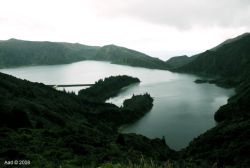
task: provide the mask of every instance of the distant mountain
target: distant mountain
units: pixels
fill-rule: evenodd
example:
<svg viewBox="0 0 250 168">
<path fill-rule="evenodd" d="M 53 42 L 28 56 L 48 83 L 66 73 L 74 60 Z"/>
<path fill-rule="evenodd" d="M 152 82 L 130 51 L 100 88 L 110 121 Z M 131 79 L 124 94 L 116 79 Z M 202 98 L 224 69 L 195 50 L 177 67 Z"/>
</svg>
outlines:
<svg viewBox="0 0 250 168">
<path fill-rule="evenodd" d="M 216 47 L 203 53 L 196 55 L 194 60 L 188 62 L 189 58 L 181 57 L 179 59 L 188 61 L 174 71 L 199 74 L 209 76 L 217 80 L 236 81 L 233 85 L 236 89 L 236 94 L 228 100 L 227 104 L 221 107 L 215 114 L 216 126 L 193 140 L 188 147 L 177 153 L 172 151 L 165 143 L 165 138 L 152 140 L 136 134 L 122 134 L 118 133 L 118 127 L 126 123 L 138 114 L 138 108 L 145 106 L 145 98 L 134 96 L 125 103 L 123 108 L 110 104 L 90 101 L 81 96 L 57 91 L 43 84 L 33 83 L 0 73 L 0 151 L 0 160 L 3 164 L 7 160 L 31 160 L 34 167 L 59 167 L 78 167 L 87 166 L 98 167 L 100 163 L 106 162 L 113 163 L 143 163 L 144 158 L 154 167 L 153 160 L 159 162 L 164 161 L 164 167 L 167 159 L 175 162 L 169 167 L 185 167 L 185 163 L 190 167 L 237 167 L 248 168 L 250 164 L 250 91 L 249 40 L 249 33 L 236 38 L 228 40 Z M 130 66 L 135 51 L 114 46 L 105 46 L 96 50 L 90 59 L 117 61 L 121 59 L 121 65 L 125 62 L 122 58 L 128 57 Z M 30 56 L 27 48 L 17 48 L 18 45 L 13 48 L 15 52 L 9 49 L 0 50 L 1 55 L 4 51 L 10 56 L 15 55 Z M 9 57 L 2 55 L 0 61 L 6 61 Z M 151 59 L 142 54 L 143 61 Z M 142 64 L 152 68 L 152 64 Z M 23 54 L 16 54 L 17 51 Z M 137 64 L 133 66 L 142 66 Z M 122 167 L 118 164 L 117 167 Z"/>
<path fill-rule="evenodd" d="M 74 44 L 70 43 L 50 42 L 44 41 L 46 42 L 25 41 L 21 40 L 11 39 L 4 41 L 0 42 L 0 68 L 16 66 L 31 65 L 41 65 L 45 64 L 47 65 L 58 64 L 62 64 L 74 62 L 84 60 L 95 55 L 100 47 L 82 45 L 77 43 Z"/>
<path fill-rule="evenodd" d="M 196 55 L 196 58 L 192 61 L 185 65 L 176 69 L 177 71 L 184 72 L 196 73 L 196 74 L 212 76 L 231 78 L 237 78 L 246 71 L 246 67 L 250 66 L 250 33 L 246 33 L 233 39 L 227 40 L 221 44 L 214 48 L 206 51 L 200 54 Z"/>
<path fill-rule="evenodd" d="M 115 64 L 129 65 L 132 66 L 149 68 L 156 69 L 167 69 L 165 62 L 157 58 L 151 57 L 147 55 L 137 51 L 122 47 L 113 45 L 106 45 L 108 46 L 103 46 L 93 58 L 94 59 L 99 60 L 110 61 Z"/>
<path fill-rule="evenodd" d="M 46 41 L 42 42 L 32 41 L 26 41 L 14 39 L 4 41 L 0 41 L 0 68 L 19 66 L 32 65 L 43 65 L 62 64 L 75 62 L 83 60 L 90 60 L 109 61 L 115 64 L 119 64 L 126 65 L 149 68 L 162 69 L 166 69 L 166 65 L 165 62 L 134 50 L 128 49 L 123 47 L 119 47 L 114 45 L 108 45 L 103 47 L 93 46 L 89 46 L 76 43 L 50 42 Z"/>
<path fill-rule="evenodd" d="M 183 66 L 189 63 L 195 59 L 196 57 L 197 56 L 189 57 L 185 55 L 182 56 L 176 56 L 171 58 L 166 61 L 167 66 L 171 69 L 175 69 Z"/>
</svg>

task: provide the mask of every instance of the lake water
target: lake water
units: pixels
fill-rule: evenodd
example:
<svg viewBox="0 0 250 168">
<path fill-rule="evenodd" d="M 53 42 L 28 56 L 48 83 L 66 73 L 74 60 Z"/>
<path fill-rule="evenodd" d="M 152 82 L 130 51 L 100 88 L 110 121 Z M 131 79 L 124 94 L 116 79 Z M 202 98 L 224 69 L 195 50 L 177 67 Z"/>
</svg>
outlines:
<svg viewBox="0 0 250 168">
<path fill-rule="evenodd" d="M 123 89 L 123 91 L 116 97 L 112 98 L 107 102 L 111 102 L 119 106 L 121 106 L 124 99 L 129 98 L 134 94 L 140 94 L 148 92 L 154 99 L 154 105 L 151 111 L 136 122 L 122 127 L 119 131 L 126 133 L 136 133 L 144 135 L 151 138 L 157 137 L 161 138 L 164 136 L 168 145 L 172 148 L 178 150 L 187 146 L 191 140 L 207 130 L 215 126 L 215 122 L 213 118 L 214 112 L 222 105 L 226 103 L 228 98 L 234 94 L 234 89 L 225 89 L 209 84 L 197 84 L 193 82 L 197 77 L 193 75 L 180 74 L 167 71 L 132 67 L 112 64 L 107 62 L 89 61 L 83 61 L 81 62 L 61 65 L 41 66 L 33 66 L 5 69 L 1 69 L 0 71 L 17 77 L 35 82 L 41 82 L 47 84 L 89 84 L 93 83 L 99 79 L 114 75 L 128 75 L 138 77 L 142 82 L 138 85 L 134 85 Z M 66 90 L 77 92 L 82 87 L 75 87 L 73 88 L 66 88 Z"/>
</svg>

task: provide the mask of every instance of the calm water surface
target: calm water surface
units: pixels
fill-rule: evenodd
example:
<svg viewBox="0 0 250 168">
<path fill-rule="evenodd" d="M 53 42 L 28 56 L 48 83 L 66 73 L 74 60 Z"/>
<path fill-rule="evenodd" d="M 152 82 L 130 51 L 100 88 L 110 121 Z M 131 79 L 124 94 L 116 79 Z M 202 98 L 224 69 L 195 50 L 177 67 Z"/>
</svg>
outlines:
<svg viewBox="0 0 250 168">
<path fill-rule="evenodd" d="M 151 138 L 157 137 L 161 138 L 164 136 L 168 145 L 172 148 L 178 150 L 187 146 L 191 140 L 215 125 L 213 118 L 214 112 L 222 105 L 226 103 L 228 98 L 234 94 L 234 90 L 220 88 L 214 85 L 208 84 L 195 84 L 193 81 L 198 77 L 191 75 L 181 74 L 160 70 L 155 70 L 118 65 L 111 64 L 107 62 L 89 61 L 83 61 L 81 62 L 62 65 L 40 66 L 34 66 L 5 69 L 0 69 L 1 72 L 13 75 L 17 77 L 35 82 L 41 82 L 47 84 L 85 84 L 93 83 L 99 79 L 114 75 L 130 75 L 139 78 L 142 82 L 138 85 L 134 85 L 123 89 L 123 91 L 116 97 L 112 98 L 107 102 L 111 102 L 119 106 L 121 106 L 124 99 L 129 98 L 134 94 L 140 94 L 148 92 L 154 99 L 154 105 L 151 111 L 136 122 L 122 127 L 120 132 L 129 133 L 139 133 Z M 74 88 L 64 88 L 67 90 L 77 92 L 82 87 L 76 87 Z"/>
</svg>

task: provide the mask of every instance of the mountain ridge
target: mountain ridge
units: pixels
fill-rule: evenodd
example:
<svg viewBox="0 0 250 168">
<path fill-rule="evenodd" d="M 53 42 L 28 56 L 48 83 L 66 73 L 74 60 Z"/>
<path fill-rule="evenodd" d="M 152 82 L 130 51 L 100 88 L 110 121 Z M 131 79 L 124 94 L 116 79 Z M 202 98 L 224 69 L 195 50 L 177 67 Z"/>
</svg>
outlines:
<svg viewBox="0 0 250 168">
<path fill-rule="evenodd" d="M 85 45 L 78 43 L 56 42 L 44 41 L 32 41 L 20 40 L 12 38 L 4 41 L 0 41 L 0 68 L 5 68 L 18 66 L 37 65 L 45 65 L 62 64 L 76 62 L 84 60 L 111 61 L 111 63 L 118 64 L 140 67 L 150 68 L 157 69 L 167 69 L 165 62 L 157 58 L 151 57 L 141 52 L 111 44 L 112 45 L 98 46 L 91 46 Z"/>
<path fill-rule="evenodd" d="M 5 147 L 0 149 L 0 156 L 9 154 L 17 156 L 20 158 L 26 154 L 35 158 L 38 156 L 35 154 L 43 152 L 36 161 L 37 165 L 42 161 L 49 161 L 58 163 L 60 160 L 72 158 L 73 153 L 77 158 L 72 165 L 83 166 L 83 156 L 90 156 L 90 163 L 95 156 L 94 162 L 100 163 L 118 157 L 120 162 L 127 157 L 133 159 L 144 154 L 159 161 L 165 161 L 170 158 L 178 158 L 177 161 L 181 164 L 187 160 L 191 160 L 199 166 L 205 163 L 212 166 L 223 167 L 227 166 L 248 168 L 250 164 L 250 145 L 249 141 L 250 125 L 250 68 L 249 63 L 250 51 L 250 47 L 249 33 L 234 40 L 230 40 L 221 45 L 215 50 L 209 50 L 197 55 L 195 59 L 188 63 L 172 70 L 179 72 L 196 74 L 210 77 L 216 80 L 236 81 L 230 86 L 236 88 L 236 94 L 228 100 L 228 103 L 221 107 L 214 115 L 217 125 L 196 138 L 190 143 L 188 147 L 176 154 L 167 147 L 161 139 L 150 140 L 142 136 L 138 136 L 134 134 L 117 134 L 113 135 L 112 126 L 100 122 L 104 116 L 113 119 L 111 114 L 119 114 L 119 108 L 110 104 L 96 103 L 80 100 L 74 95 L 65 95 L 43 85 L 26 82 L 0 73 L 0 99 L 4 106 L 0 106 L 0 112 L 5 112 L 9 109 L 13 115 L 20 113 L 19 118 L 23 121 L 19 123 L 23 127 L 30 127 L 27 116 L 22 112 L 33 111 L 38 114 L 45 113 L 41 118 L 41 123 L 36 123 L 36 132 L 27 128 L 18 130 L 0 129 L 0 133 L 6 140 L 0 139 L 0 144 Z M 58 130 L 54 130 L 42 128 L 45 117 L 48 127 L 50 122 L 59 127 L 64 127 L 64 119 L 72 117 L 72 124 L 81 125 L 81 127 L 67 128 Z M 87 112 L 89 110 L 91 111 L 100 110 L 103 115 L 98 118 Z M 37 139 L 32 139 L 35 137 L 42 138 L 40 141 L 48 143 L 43 146 L 37 146 Z M 75 117 L 71 115 L 73 111 L 79 111 Z M 72 107 L 63 101 L 65 99 L 72 104 Z M 37 102 L 39 106 L 33 105 L 30 100 Z M 128 50 L 119 50 L 120 54 Z M 8 108 L 12 105 L 20 108 Z M 32 142 L 20 144 L 21 141 L 26 142 Z M 41 149 L 47 149 L 46 153 Z M 20 125 L 13 125 L 19 128 Z M 28 153 L 29 150 L 35 153 Z M 58 144 L 54 144 L 57 139 Z M 13 146 L 18 147 L 13 150 Z M 59 111 L 64 113 L 60 115 Z M 112 56 L 116 57 L 116 53 Z M 46 102 L 46 98 L 50 100 Z M 77 118 L 77 122 L 73 121 Z M 112 134 L 107 136 L 104 134 Z M 12 141 L 16 139 L 20 141 Z"/>
<path fill-rule="evenodd" d="M 96 55 L 96 56 L 93 57 L 94 60 L 100 60 L 111 61 L 111 63 L 117 64 L 128 65 L 132 66 L 149 68 L 156 69 L 167 69 L 165 62 L 157 58 L 151 57 L 145 54 L 138 51 L 129 49 L 124 47 L 118 46 L 112 44 L 110 45 L 106 45 L 100 48 L 100 49 Z"/>
<path fill-rule="evenodd" d="M 245 68 L 249 66 L 250 60 L 250 46 L 249 48 L 250 42 L 250 33 L 244 33 L 243 35 L 237 36 L 237 37 L 233 39 L 227 40 L 217 46 L 211 50 L 208 50 L 202 53 L 196 55 L 196 58 L 192 61 L 187 64 L 186 64 L 181 67 L 174 69 L 177 71 L 182 72 L 186 72 L 195 73 L 201 75 L 208 75 L 226 78 L 231 78 L 229 77 L 235 78 L 245 71 Z"/>
</svg>

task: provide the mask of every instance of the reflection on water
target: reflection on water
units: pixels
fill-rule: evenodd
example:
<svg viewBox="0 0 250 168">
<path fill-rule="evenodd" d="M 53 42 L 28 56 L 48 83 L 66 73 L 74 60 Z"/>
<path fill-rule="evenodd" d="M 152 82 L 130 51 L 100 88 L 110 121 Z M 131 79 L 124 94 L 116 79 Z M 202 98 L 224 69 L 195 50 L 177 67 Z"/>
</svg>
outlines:
<svg viewBox="0 0 250 168">
<path fill-rule="evenodd" d="M 140 78 L 141 82 L 139 85 L 133 85 L 123 89 L 123 91 L 116 97 L 112 98 L 107 102 L 111 102 L 119 106 L 121 106 L 124 99 L 130 98 L 134 94 L 142 94 L 148 92 L 154 99 L 154 105 L 151 111 L 149 112 L 138 121 L 123 127 L 121 131 L 126 133 L 131 132 L 142 134 L 152 138 L 157 137 L 162 138 L 164 135 L 167 143 L 170 147 L 178 150 L 188 145 L 188 144 L 192 139 L 215 125 L 213 118 L 213 114 L 219 107 L 227 102 L 228 97 L 232 96 L 235 92 L 231 89 L 223 89 L 214 85 L 206 84 L 196 84 L 193 82 L 196 78 L 195 76 L 182 74 L 172 73 L 168 71 L 139 68 L 111 64 L 106 62 L 90 61 L 83 61 L 81 62 L 63 65 L 43 66 L 34 66 L 17 68 L 5 69 L 0 70 L 2 72 L 10 74 L 18 77 L 36 82 L 42 82 L 46 84 L 80 84 L 93 83 L 99 79 L 114 75 L 129 75 Z M 79 91 L 82 87 L 75 87 L 73 88 L 64 88 L 68 91 Z"/>
</svg>

